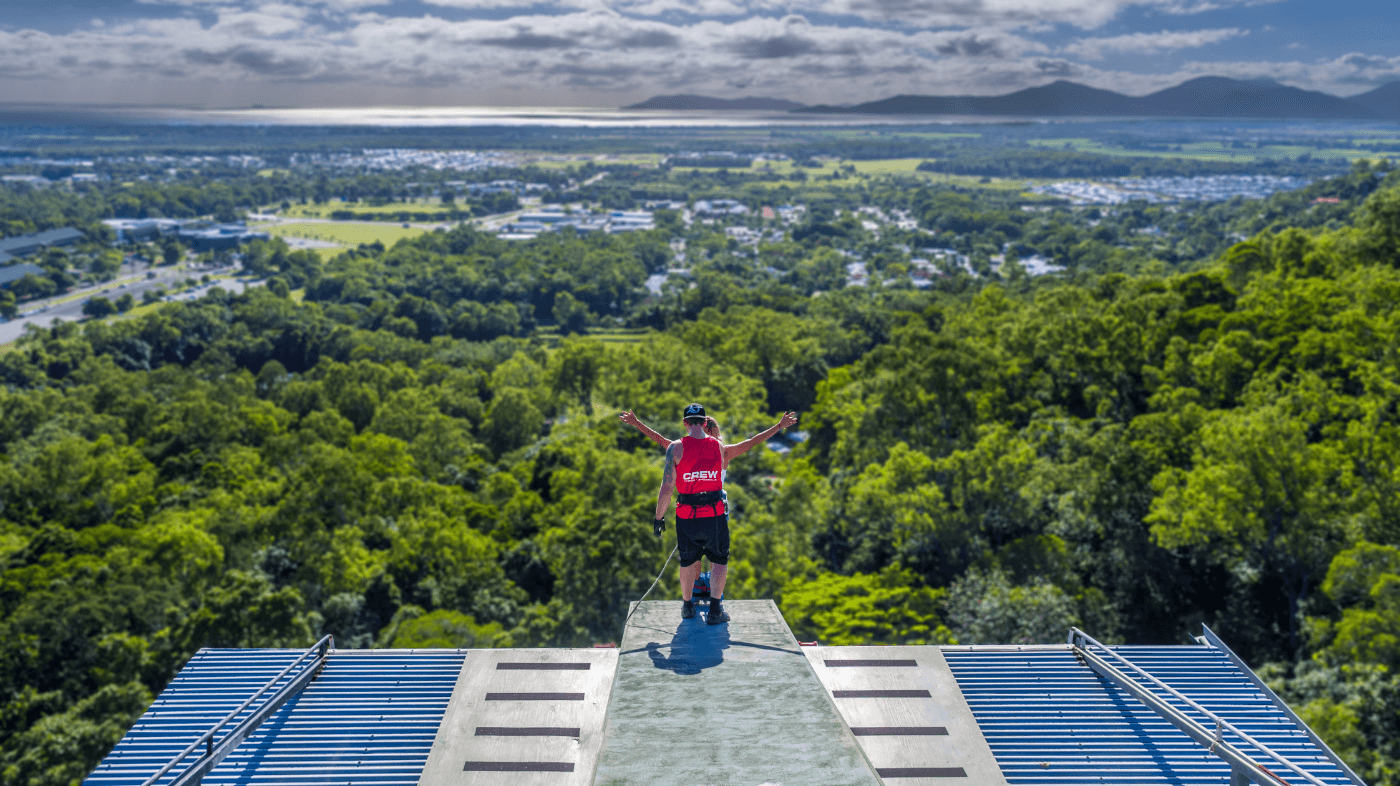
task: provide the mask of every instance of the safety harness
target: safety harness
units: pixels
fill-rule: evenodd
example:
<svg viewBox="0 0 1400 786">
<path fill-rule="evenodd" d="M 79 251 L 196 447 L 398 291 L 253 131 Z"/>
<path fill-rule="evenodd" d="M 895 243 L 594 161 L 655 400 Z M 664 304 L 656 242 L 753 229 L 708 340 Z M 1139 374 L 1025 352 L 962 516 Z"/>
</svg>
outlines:
<svg viewBox="0 0 1400 786">
<path fill-rule="evenodd" d="M 678 504 L 697 506 L 712 505 L 719 502 L 723 499 L 723 490 L 714 490 L 710 491 L 692 494 L 678 493 Z"/>
</svg>

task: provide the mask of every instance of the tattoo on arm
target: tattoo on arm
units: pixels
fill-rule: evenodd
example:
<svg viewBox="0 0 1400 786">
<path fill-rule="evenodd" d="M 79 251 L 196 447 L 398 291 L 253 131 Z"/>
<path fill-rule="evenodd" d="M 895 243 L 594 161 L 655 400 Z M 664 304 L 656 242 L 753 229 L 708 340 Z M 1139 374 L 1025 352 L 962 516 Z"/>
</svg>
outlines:
<svg viewBox="0 0 1400 786">
<path fill-rule="evenodd" d="M 676 467 L 681 455 L 681 447 L 679 443 L 674 443 L 667 448 L 662 481 L 658 493 L 656 512 L 656 519 L 663 518 L 670 505 L 671 489 L 675 482 Z"/>
<path fill-rule="evenodd" d="M 663 490 L 668 489 L 672 486 L 675 480 L 676 455 L 679 451 L 674 445 L 667 449 L 662 485 Z"/>
</svg>

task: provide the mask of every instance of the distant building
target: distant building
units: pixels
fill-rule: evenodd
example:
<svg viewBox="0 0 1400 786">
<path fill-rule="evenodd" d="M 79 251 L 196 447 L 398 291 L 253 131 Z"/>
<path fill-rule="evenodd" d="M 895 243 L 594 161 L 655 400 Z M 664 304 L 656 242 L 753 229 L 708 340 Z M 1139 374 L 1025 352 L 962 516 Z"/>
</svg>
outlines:
<svg viewBox="0 0 1400 786">
<path fill-rule="evenodd" d="M 102 222 L 106 226 L 111 227 L 116 233 L 118 242 L 150 240 L 169 234 L 174 234 L 179 232 L 182 222 L 174 219 L 158 218 L 148 218 L 144 219 L 109 219 Z"/>
<path fill-rule="evenodd" d="M 243 223 L 232 223 L 197 228 L 181 227 L 178 233 L 180 241 L 196 251 L 205 251 L 235 248 L 241 244 L 257 240 L 267 240 L 271 237 L 269 233 L 251 230 Z"/>
<path fill-rule="evenodd" d="M 551 224 L 576 220 L 579 216 L 575 214 L 567 214 L 560 210 L 559 211 L 546 209 L 539 212 L 522 214 L 518 217 L 518 221 L 524 223 Z"/>
<path fill-rule="evenodd" d="M 499 239 L 512 240 L 531 239 L 543 232 L 560 230 L 571 226 L 577 233 L 600 232 L 614 233 L 655 229 L 653 213 L 646 211 L 614 211 L 606 215 L 598 215 L 586 213 L 568 213 L 555 209 L 545 209 L 538 212 L 521 214 L 516 220 L 501 227 L 497 235 Z"/>
<path fill-rule="evenodd" d="M 694 203 L 693 210 L 696 215 L 714 217 L 746 215 L 750 208 L 736 200 L 730 199 L 714 199 L 712 200 L 699 200 Z"/>
<path fill-rule="evenodd" d="M 15 282 L 27 275 L 46 276 L 47 272 L 42 268 L 29 262 L 0 267 L 0 288 L 7 288 Z"/>
<path fill-rule="evenodd" d="M 61 247 L 75 244 L 84 238 L 83 232 L 73 228 L 63 228 L 27 235 L 0 239 L 0 253 L 13 257 L 27 256 L 51 247 Z"/>
<path fill-rule="evenodd" d="M 733 226 L 724 228 L 726 236 L 742 243 L 752 244 L 756 245 L 762 239 L 762 232 L 743 226 Z"/>
<path fill-rule="evenodd" d="M 52 183 L 46 178 L 36 175 L 5 175 L 0 177 L 0 181 L 7 184 L 14 183 L 22 183 L 37 187 L 47 186 Z"/>
<path fill-rule="evenodd" d="M 632 231 L 650 230 L 655 228 L 653 213 L 649 211 L 613 211 L 609 217 L 608 232 L 613 233 Z"/>
</svg>

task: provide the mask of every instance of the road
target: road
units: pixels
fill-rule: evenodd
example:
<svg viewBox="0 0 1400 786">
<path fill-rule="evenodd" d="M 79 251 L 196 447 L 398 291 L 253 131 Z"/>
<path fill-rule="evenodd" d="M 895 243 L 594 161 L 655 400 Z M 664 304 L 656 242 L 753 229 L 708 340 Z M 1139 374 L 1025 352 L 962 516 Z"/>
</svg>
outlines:
<svg viewBox="0 0 1400 786">
<path fill-rule="evenodd" d="M 226 275 L 237 272 L 234 268 L 189 269 L 165 267 L 150 268 L 139 265 L 124 265 L 117 278 L 97 286 L 77 288 L 53 298 L 21 304 L 21 314 L 13 320 L 0 322 L 0 345 L 10 344 L 24 334 L 28 325 L 39 327 L 50 327 L 58 321 L 78 321 L 84 319 L 81 308 L 90 297 L 101 295 L 115 301 L 123 294 L 130 293 L 138 304 L 142 304 L 144 292 L 162 287 L 170 290 L 185 279 L 191 277 Z M 247 281 L 243 279 L 216 279 L 208 285 L 201 285 L 184 292 L 167 296 L 168 301 L 194 299 L 206 294 L 213 285 L 240 294 L 246 287 L 260 285 L 262 281 Z M 146 278 L 151 269 L 157 274 L 154 278 Z"/>
<path fill-rule="evenodd" d="M 143 293 L 164 286 L 168 291 L 187 277 L 198 278 L 203 275 L 225 275 L 237 272 L 234 268 L 210 269 L 191 269 L 124 264 L 117 277 L 101 285 L 78 288 L 53 298 L 21 304 L 21 314 L 15 319 L 7 321 L 0 320 L 0 346 L 10 344 L 24 334 L 27 326 L 50 327 L 58 321 L 78 321 L 83 319 L 82 306 L 91 296 L 100 295 L 113 300 L 128 292 L 141 304 Z M 349 221 L 304 217 L 284 217 L 268 214 L 252 214 L 247 218 L 262 225 L 311 223 L 318 224 L 361 224 L 371 226 L 382 226 L 399 222 Z M 203 295 L 214 285 L 239 294 L 248 286 L 258 286 L 264 282 L 239 279 L 218 279 L 210 285 L 202 286 L 169 297 L 165 300 L 193 299 Z M 341 244 L 307 238 L 283 237 L 292 249 L 307 249 L 345 247 Z M 518 216 L 522 210 L 472 219 L 477 226 L 484 228 Z M 410 222 L 410 226 L 431 231 L 437 229 L 451 230 L 455 225 L 449 222 L 439 223 Z M 152 269 L 156 274 L 154 278 L 145 277 Z"/>
</svg>

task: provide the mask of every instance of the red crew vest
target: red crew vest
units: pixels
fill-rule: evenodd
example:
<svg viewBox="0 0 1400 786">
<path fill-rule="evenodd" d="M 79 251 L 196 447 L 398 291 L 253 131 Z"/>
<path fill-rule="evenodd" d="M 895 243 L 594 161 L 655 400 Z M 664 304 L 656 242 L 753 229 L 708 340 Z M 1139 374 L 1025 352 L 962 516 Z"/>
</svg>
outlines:
<svg viewBox="0 0 1400 786">
<path fill-rule="evenodd" d="M 676 483 L 678 492 L 682 494 L 696 494 L 712 491 L 720 491 L 723 487 L 722 473 L 723 469 L 722 446 L 718 440 L 708 437 L 700 439 L 687 436 L 681 439 L 682 457 L 677 467 Z M 710 505 L 696 506 L 677 504 L 677 517 L 687 519 L 699 516 L 719 516 L 725 513 L 723 501 Z"/>
</svg>

